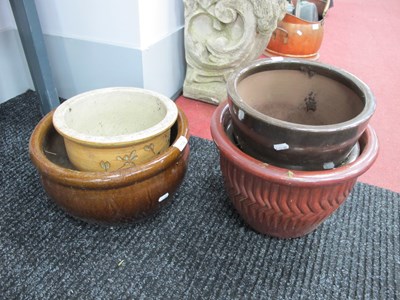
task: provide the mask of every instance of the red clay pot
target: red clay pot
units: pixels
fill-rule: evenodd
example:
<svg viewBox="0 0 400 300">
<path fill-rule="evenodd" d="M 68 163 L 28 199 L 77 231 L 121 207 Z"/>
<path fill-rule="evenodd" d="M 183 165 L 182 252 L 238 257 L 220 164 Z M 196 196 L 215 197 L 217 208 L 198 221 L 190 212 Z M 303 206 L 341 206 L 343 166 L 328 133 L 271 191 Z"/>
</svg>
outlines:
<svg viewBox="0 0 400 300">
<path fill-rule="evenodd" d="M 250 227 L 261 233 L 280 238 L 294 238 L 303 236 L 313 231 L 345 201 L 351 191 L 359 176 L 368 170 L 377 158 L 378 152 L 378 142 L 377 137 L 372 127 L 368 126 L 359 140 L 361 153 L 355 161 L 335 169 L 320 171 L 295 171 L 270 165 L 257 160 L 241 151 L 233 140 L 230 114 L 227 104 L 221 104 L 214 113 L 211 122 L 211 134 L 220 152 L 220 163 L 226 189 L 233 204 L 240 215 Z"/>
</svg>

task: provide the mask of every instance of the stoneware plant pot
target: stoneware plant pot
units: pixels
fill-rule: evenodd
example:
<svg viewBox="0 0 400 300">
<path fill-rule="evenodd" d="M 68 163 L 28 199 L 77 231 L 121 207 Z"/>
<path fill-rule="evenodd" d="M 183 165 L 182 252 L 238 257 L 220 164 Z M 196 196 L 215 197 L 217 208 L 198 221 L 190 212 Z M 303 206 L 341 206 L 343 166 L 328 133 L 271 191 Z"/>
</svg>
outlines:
<svg viewBox="0 0 400 300">
<path fill-rule="evenodd" d="M 220 164 L 223 178 L 229 197 L 239 214 L 250 227 L 261 233 L 280 238 L 293 238 L 302 236 L 314 230 L 343 203 L 351 191 L 358 177 L 369 169 L 376 159 L 378 152 L 378 141 L 374 131 L 370 126 L 365 130 L 359 140 L 361 151 L 360 155 L 352 162 L 331 170 L 317 171 L 296 171 L 267 164 L 252 157 L 241 151 L 234 139 L 232 132 L 232 120 L 227 105 L 221 105 L 215 111 L 211 121 L 211 134 L 220 153 Z"/>
<path fill-rule="evenodd" d="M 322 43 L 324 32 L 324 26 L 323 19 L 319 21 L 307 21 L 287 13 L 284 17 L 278 24 L 277 28 L 275 29 L 266 48 L 266 55 L 293 57 L 313 59 L 317 59 L 319 55 L 318 52 Z"/>
<path fill-rule="evenodd" d="M 80 170 L 89 171 L 112 171 L 148 162 L 155 156 L 168 148 L 170 143 L 170 129 L 177 119 L 178 111 L 174 102 L 165 96 L 152 91 L 136 88 L 120 87 L 95 90 L 80 94 L 67 100 L 56 109 L 53 118 L 53 123 L 56 130 L 63 136 L 69 159 L 74 166 Z"/>
<path fill-rule="evenodd" d="M 46 115 L 35 128 L 31 136 L 29 148 L 31 160 L 39 172 L 44 189 L 53 201 L 69 214 L 84 221 L 108 224 L 129 223 L 139 221 L 154 214 L 171 201 L 174 193 L 183 181 L 188 162 L 189 148 L 187 144 L 189 137 L 188 125 L 187 120 L 183 112 L 179 111 L 178 117 L 171 130 L 171 145 L 162 153 L 155 156 L 149 161 L 143 164 L 111 172 L 101 172 L 79 171 L 70 163 L 64 145 L 64 141 L 54 128 L 52 122 L 53 112 Z"/>
<path fill-rule="evenodd" d="M 330 7 L 331 1 L 329 0 L 307 0 L 307 2 L 313 3 L 316 5 L 319 18 L 320 19 L 324 18 L 328 11 Z M 291 0 L 291 3 L 296 7 L 298 2 L 297 0 Z"/>
<path fill-rule="evenodd" d="M 329 169 L 339 166 L 346 161 L 352 152 L 375 110 L 375 99 L 369 87 L 355 76 L 343 70 L 324 64 L 305 60 L 289 59 L 276 60 L 262 59 L 251 63 L 232 75 L 227 85 L 229 107 L 235 136 L 245 152 L 265 162 L 288 168 L 306 170 L 320 170 Z"/>
</svg>

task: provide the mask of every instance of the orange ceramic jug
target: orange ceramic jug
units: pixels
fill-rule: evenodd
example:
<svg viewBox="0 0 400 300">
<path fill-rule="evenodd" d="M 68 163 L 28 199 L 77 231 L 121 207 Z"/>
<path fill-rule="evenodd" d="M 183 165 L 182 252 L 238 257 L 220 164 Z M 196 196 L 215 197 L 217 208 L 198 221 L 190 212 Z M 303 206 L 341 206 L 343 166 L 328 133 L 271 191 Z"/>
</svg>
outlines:
<svg viewBox="0 0 400 300">
<path fill-rule="evenodd" d="M 307 21 L 287 13 L 283 19 L 283 20 L 278 23 L 278 26 L 272 35 L 266 50 L 269 53 L 274 55 L 295 57 L 304 58 L 316 58 L 322 42 L 324 30 L 323 27 L 323 23 L 324 19 L 314 22 Z"/>
</svg>

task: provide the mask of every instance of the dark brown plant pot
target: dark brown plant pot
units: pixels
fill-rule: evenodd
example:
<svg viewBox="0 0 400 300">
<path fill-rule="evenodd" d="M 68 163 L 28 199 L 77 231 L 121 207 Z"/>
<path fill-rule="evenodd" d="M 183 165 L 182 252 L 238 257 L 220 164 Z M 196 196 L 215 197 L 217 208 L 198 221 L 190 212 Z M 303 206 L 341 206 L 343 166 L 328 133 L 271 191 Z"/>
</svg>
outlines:
<svg viewBox="0 0 400 300">
<path fill-rule="evenodd" d="M 317 171 L 295 171 L 270 165 L 256 159 L 241 151 L 235 143 L 232 133 L 232 119 L 226 103 L 216 109 L 211 121 L 211 134 L 220 153 L 220 162 L 222 174 L 227 192 L 236 210 L 249 226 L 260 233 L 280 238 L 294 238 L 303 236 L 313 231 L 343 203 L 351 191 L 359 176 L 369 169 L 376 159 L 378 154 L 378 140 L 374 131 L 369 125 L 359 140 L 361 154 L 353 162 L 331 170 Z"/>
<path fill-rule="evenodd" d="M 171 145 L 168 150 L 157 156 L 147 163 L 113 172 L 88 172 L 76 170 L 69 161 L 66 152 L 63 139 L 55 130 L 52 123 L 53 112 L 46 115 L 38 124 L 31 135 L 29 148 L 31 160 L 39 172 L 42 184 L 49 197 L 67 213 L 77 218 L 88 222 L 106 224 L 130 223 L 140 221 L 153 215 L 166 205 L 172 201 L 173 194 L 183 181 L 188 166 L 189 148 L 187 142 L 189 138 L 188 122 L 183 112 L 179 111 L 178 118 L 171 131 Z"/>
<path fill-rule="evenodd" d="M 347 159 L 366 127 L 375 110 L 375 99 L 369 87 L 355 76 L 341 69 L 321 63 L 303 60 L 291 59 L 274 60 L 262 59 L 250 63 L 242 69 L 233 74 L 227 83 L 229 108 L 231 113 L 235 136 L 245 152 L 263 161 L 287 168 L 306 170 L 322 170 L 340 166 Z"/>
</svg>

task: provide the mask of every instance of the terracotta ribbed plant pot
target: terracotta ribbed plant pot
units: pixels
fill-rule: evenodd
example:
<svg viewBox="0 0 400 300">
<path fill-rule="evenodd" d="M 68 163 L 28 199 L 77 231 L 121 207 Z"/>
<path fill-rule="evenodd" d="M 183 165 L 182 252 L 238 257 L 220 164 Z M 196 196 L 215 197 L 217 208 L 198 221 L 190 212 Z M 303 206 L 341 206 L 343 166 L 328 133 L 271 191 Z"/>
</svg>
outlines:
<svg viewBox="0 0 400 300">
<path fill-rule="evenodd" d="M 29 148 L 31 160 L 39 172 L 42 184 L 46 192 L 54 202 L 69 214 L 84 221 L 105 224 L 113 224 L 137 222 L 153 215 L 172 200 L 173 194 L 183 181 L 187 169 L 189 152 L 188 141 L 189 137 L 188 122 L 183 112 L 179 111 L 178 118 L 171 130 L 171 146 L 164 152 L 156 156 L 150 161 L 139 166 L 127 168 L 112 172 L 93 172 L 76 170 L 69 160 L 66 151 L 63 139 L 54 128 L 52 122 L 53 112 L 49 113 L 38 123 L 31 136 Z"/>
<path fill-rule="evenodd" d="M 235 136 L 245 152 L 259 159 L 282 167 L 303 170 L 324 170 L 339 166 L 346 161 L 367 125 L 375 110 L 375 98 L 369 87 L 357 77 L 341 69 L 322 63 L 296 59 L 285 59 L 278 61 L 267 59 L 261 59 L 250 63 L 233 74 L 227 85 L 229 107 L 232 118 Z"/>
<path fill-rule="evenodd" d="M 232 133 L 232 121 L 227 105 L 220 105 L 215 111 L 211 121 L 211 134 L 220 152 L 220 163 L 226 189 L 235 208 L 248 225 L 260 233 L 281 238 L 293 238 L 305 235 L 313 231 L 343 203 L 351 191 L 359 176 L 368 170 L 374 162 L 378 153 L 378 142 L 374 130 L 369 126 L 359 140 L 361 153 L 355 161 L 335 169 L 320 171 L 295 171 L 266 164 L 242 152 L 235 143 Z"/>
</svg>

